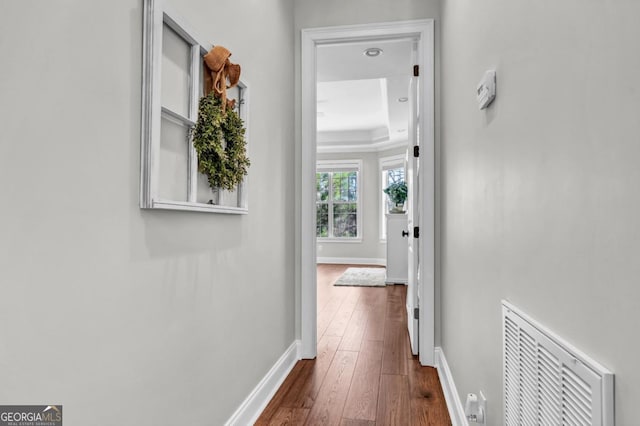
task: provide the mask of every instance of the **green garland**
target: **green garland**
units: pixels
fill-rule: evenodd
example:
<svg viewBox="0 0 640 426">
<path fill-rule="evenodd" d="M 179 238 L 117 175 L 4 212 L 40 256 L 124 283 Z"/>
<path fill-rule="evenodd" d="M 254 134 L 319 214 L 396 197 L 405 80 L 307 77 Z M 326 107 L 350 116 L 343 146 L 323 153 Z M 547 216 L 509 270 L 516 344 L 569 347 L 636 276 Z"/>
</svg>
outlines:
<svg viewBox="0 0 640 426">
<path fill-rule="evenodd" d="M 246 146 L 244 122 L 233 108 L 227 107 L 226 112 L 222 112 L 222 101 L 212 93 L 200 99 L 198 117 L 196 124 L 192 132 L 193 143 L 198 156 L 198 170 L 207 176 L 209 184 L 212 189 L 222 188 L 229 190 L 234 190 L 247 174 L 250 161 L 246 154 Z"/>
</svg>

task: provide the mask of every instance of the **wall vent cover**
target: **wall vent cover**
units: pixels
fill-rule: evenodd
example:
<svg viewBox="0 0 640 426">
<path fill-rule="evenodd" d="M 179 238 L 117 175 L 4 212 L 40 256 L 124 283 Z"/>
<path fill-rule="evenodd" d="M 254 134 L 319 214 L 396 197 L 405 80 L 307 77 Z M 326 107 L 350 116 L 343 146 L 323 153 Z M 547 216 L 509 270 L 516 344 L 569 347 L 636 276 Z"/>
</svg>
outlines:
<svg viewBox="0 0 640 426">
<path fill-rule="evenodd" d="M 529 425 L 533 426 L 542 425 L 546 426 L 573 425 L 614 426 L 614 375 L 599 364 L 555 335 L 508 302 L 502 301 L 503 321 L 503 368 L 505 415 L 505 425 L 510 426 Z"/>
</svg>

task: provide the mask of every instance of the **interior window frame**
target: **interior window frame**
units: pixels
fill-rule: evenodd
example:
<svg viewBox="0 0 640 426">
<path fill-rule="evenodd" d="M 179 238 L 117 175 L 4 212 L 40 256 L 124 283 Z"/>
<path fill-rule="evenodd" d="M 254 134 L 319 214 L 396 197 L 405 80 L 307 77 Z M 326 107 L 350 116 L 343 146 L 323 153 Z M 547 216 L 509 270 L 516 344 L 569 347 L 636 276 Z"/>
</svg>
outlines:
<svg viewBox="0 0 640 426">
<path fill-rule="evenodd" d="M 234 214 L 248 214 L 248 175 L 234 192 L 219 189 L 211 190 L 212 197 L 209 202 L 198 202 L 198 180 L 199 176 L 197 155 L 190 137 L 188 141 L 187 180 L 184 184 L 187 189 L 186 200 L 173 200 L 160 197 L 158 187 L 161 173 L 160 154 L 161 122 L 165 119 L 188 129 L 193 127 L 197 119 L 199 100 L 203 93 L 203 57 L 213 46 L 200 37 L 187 21 L 162 0 L 145 0 L 144 4 L 142 125 L 141 138 L 141 159 L 140 208 L 145 209 L 176 210 Z M 189 73 L 188 80 L 189 94 L 188 113 L 185 115 L 162 104 L 162 73 L 163 37 L 165 25 L 175 32 L 189 47 Z M 248 108 L 249 93 L 248 84 L 243 78 L 238 85 L 238 102 L 239 114 L 246 126 L 247 151 L 249 151 L 248 116 Z"/>
<path fill-rule="evenodd" d="M 380 183 L 379 192 L 380 196 L 379 213 L 380 218 L 379 225 L 379 238 L 381 243 L 386 243 L 386 214 L 388 213 L 387 206 L 387 195 L 382 191 L 386 188 L 385 175 L 385 171 L 397 168 L 404 168 L 405 181 L 406 183 L 407 162 L 407 154 L 400 154 L 389 156 L 379 158 L 379 171 Z"/>
<path fill-rule="evenodd" d="M 316 173 L 329 173 L 329 192 L 328 211 L 329 237 L 323 237 L 317 236 L 317 223 L 316 226 L 316 235 L 317 241 L 322 242 L 357 243 L 362 242 L 362 218 L 363 214 L 362 209 L 363 198 L 362 189 L 363 163 L 362 159 L 356 159 L 350 160 L 347 159 L 343 160 L 318 160 L 316 166 Z M 357 189 L 356 210 L 356 231 L 357 235 L 354 237 L 337 237 L 333 236 L 333 196 L 333 173 L 338 172 L 349 172 L 354 170 L 357 174 Z M 316 201 L 316 213 L 318 203 Z"/>
</svg>

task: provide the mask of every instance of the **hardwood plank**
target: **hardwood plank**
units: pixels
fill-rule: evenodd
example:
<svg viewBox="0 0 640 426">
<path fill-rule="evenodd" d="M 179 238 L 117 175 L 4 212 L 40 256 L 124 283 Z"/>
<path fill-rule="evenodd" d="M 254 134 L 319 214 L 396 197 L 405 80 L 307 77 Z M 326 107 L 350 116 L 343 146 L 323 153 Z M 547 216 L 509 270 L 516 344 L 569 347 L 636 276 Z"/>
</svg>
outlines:
<svg viewBox="0 0 640 426">
<path fill-rule="evenodd" d="M 318 342 L 324 336 L 326 331 L 338 310 L 324 310 L 324 311 L 317 313 L 317 336 Z"/>
<path fill-rule="evenodd" d="M 335 287 L 333 285 L 340 275 L 346 270 L 346 266 L 342 265 L 336 265 L 324 264 L 317 267 L 317 306 L 318 312 L 322 312 L 324 310 L 330 310 L 337 311 L 340 306 L 343 302 L 346 293 L 350 289 L 347 287 Z"/>
<path fill-rule="evenodd" d="M 346 311 L 353 311 L 357 305 L 359 301 L 361 295 L 363 291 L 363 287 L 346 287 L 347 294 L 344 297 L 343 302 L 340 306 L 339 310 Z"/>
<path fill-rule="evenodd" d="M 387 300 L 387 321 L 393 321 L 406 322 L 406 287 L 403 285 L 394 285 L 392 286 L 387 286 L 388 291 Z"/>
<path fill-rule="evenodd" d="M 309 413 L 310 409 L 301 409 L 289 408 L 281 407 L 275 414 L 271 421 L 270 420 L 269 426 L 300 426 L 304 425 Z"/>
<path fill-rule="evenodd" d="M 363 340 L 369 340 L 382 341 L 384 338 L 384 333 L 386 318 L 386 303 L 384 304 L 375 305 L 369 310 L 368 320 Z"/>
<path fill-rule="evenodd" d="M 410 425 L 410 409 L 409 386 L 407 376 L 395 375 L 383 375 L 381 377 L 376 424 L 388 426 L 405 426 Z"/>
<path fill-rule="evenodd" d="M 332 363 L 316 400 L 312 408 L 307 421 L 307 425 L 320 425 L 324 426 L 333 425 L 339 425 L 341 421 L 344 406 L 354 371 L 358 353 L 349 351 L 338 351 L 335 355 Z"/>
<path fill-rule="evenodd" d="M 404 335 L 404 342 L 403 344 L 405 348 L 405 353 L 408 359 L 410 360 L 414 358 L 414 356 L 411 349 L 411 343 L 407 325 L 406 320 L 404 323 L 404 329 L 406 332 Z"/>
<path fill-rule="evenodd" d="M 319 329 L 328 328 L 337 312 L 352 313 L 341 336 L 319 335 L 317 360 L 300 360 L 265 409 L 256 424 L 262 426 L 273 424 L 299 424 L 306 423 L 351 426 L 383 426 L 395 424 L 441 426 L 450 424 L 447 408 L 435 370 L 429 367 L 421 367 L 417 358 L 410 355 L 405 308 L 406 286 L 389 286 L 380 288 L 358 287 L 333 287 L 333 282 L 349 265 L 319 265 L 318 272 Z M 359 348 L 357 344 L 359 339 L 362 316 L 367 318 Z M 367 395 L 368 387 L 374 389 L 372 399 Z M 343 326 L 336 321 L 333 325 L 334 331 Z M 372 402 L 376 421 L 371 420 Z M 373 372 L 379 363 L 377 378 Z M 350 349 L 359 351 L 343 351 L 338 349 Z M 351 361 L 345 360 L 350 355 Z"/>
<path fill-rule="evenodd" d="M 348 292 L 349 288 L 345 287 L 346 288 L 338 287 L 328 289 L 324 291 L 328 294 L 328 299 L 323 307 L 318 303 L 318 311 L 321 312 L 326 310 L 331 311 L 337 311 L 340 307 L 344 301 L 345 296 Z"/>
<path fill-rule="evenodd" d="M 360 420 L 369 420 L 374 421 L 376 418 L 378 394 L 382 361 L 383 347 L 383 343 L 379 341 L 364 341 L 357 362 L 343 414 L 344 418 Z"/>
<path fill-rule="evenodd" d="M 355 310 L 348 324 L 338 350 L 359 351 L 364 335 L 368 318 L 368 311 L 364 310 Z"/>
<path fill-rule="evenodd" d="M 286 395 L 296 382 L 304 382 L 300 380 L 301 374 L 304 370 L 305 360 L 304 360 L 296 363 L 296 364 L 262 413 L 256 422 L 255 425 L 259 426 L 268 425 L 270 421 L 280 407 Z"/>
<path fill-rule="evenodd" d="M 375 306 L 380 305 L 384 305 L 386 302 L 386 287 L 358 287 L 360 293 L 360 297 L 357 304 L 355 308 L 356 310 L 363 309 L 367 310 Z"/>
<path fill-rule="evenodd" d="M 411 412 L 412 424 L 419 425 L 426 425 L 441 426 L 450 425 L 451 421 L 448 412 L 445 399 L 436 369 L 432 367 L 425 367 L 421 366 L 417 357 L 410 361 L 409 368 L 409 384 L 411 403 Z"/>
<path fill-rule="evenodd" d="M 335 315 L 329 325 L 325 331 L 324 336 L 338 336 L 342 337 L 346 330 L 348 324 L 353 313 L 353 310 L 339 310 Z"/>
<path fill-rule="evenodd" d="M 290 389 L 281 402 L 281 406 L 291 408 L 311 408 L 318 394 L 335 354 L 341 338 L 333 336 L 326 336 L 318 343 L 318 354 L 315 360 L 308 360 L 300 374 L 300 379 L 292 384 Z"/>
<path fill-rule="evenodd" d="M 408 362 L 406 334 L 408 334 L 406 326 L 403 322 L 393 321 L 387 321 L 385 328 L 383 357 L 382 368 L 382 374 L 393 374 L 406 375 Z"/>
<path fill-rule="evenodd" d="M 374 294 L 375 298 L 371 301 L 371 306 L 376 308 L 379 307 L 386 307 L 387 301 L 388 301 L 387 294 L 387 289 L 386 287 L 384 288 L 377 288 Z"/>
<path fill-rule="evenodd" d="M 340 426 L 374 426 L 376 425 L 375 421 L 357 420 L 353 419 L 349 419 L 343 418 L 340 424 Z"/>
</svg>

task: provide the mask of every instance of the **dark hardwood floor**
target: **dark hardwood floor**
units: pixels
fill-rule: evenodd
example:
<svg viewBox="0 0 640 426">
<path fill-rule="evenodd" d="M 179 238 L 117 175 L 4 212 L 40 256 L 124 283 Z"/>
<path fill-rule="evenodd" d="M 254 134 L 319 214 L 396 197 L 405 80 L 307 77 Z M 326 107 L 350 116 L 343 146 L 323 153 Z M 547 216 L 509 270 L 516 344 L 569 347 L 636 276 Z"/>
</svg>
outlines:
<svg viewBox="0 0 640 426">
<path fill-rule="evenodd" d="M 350 265 L 318 265 L 318 355 L 316 359 L 299 361 L 263 412 L 255 425 L 305 425 L 376 426 L 396 425 L 400 426 L 417 425 L 446 426 L 451 424 L 436 369 L 421 366 L 416 358 L 411 355 L 407 330 L 405 305 L 406 287 L 402 285 L 382 287 L 337 287 L 332 284 Z"/>
</svg>

